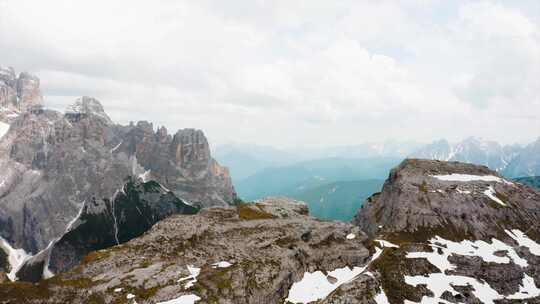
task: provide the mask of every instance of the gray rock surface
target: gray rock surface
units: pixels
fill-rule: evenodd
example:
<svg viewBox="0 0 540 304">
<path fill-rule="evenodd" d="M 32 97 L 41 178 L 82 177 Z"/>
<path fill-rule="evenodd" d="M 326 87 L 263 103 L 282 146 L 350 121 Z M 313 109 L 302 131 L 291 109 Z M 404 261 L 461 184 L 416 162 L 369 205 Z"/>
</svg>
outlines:
<svg viewBox="0 0 540 304">
<path fill-rule="evenodd" d="M 203 207 L 228 205 L 237 199 L 227 168 L 222 167 L 211 157 L 208 143 L 202 131 L 190 129 L 179 130 L 173 137 L 163 127 L 155 131 L 151 123 L 143 122 L 126 126 L 114 124 L 98 101 L 90 97 L 81 97 L 63 113 L 41 108 L 41 94 L 39 90 L 39 78 L 23 72 L 17 77 L 12 69 L 0 69 L 0 101 L 0 112 L 8 114 L 0 117 L 0 121 L 10 124 L 9 131 L 0 138 L 0 235 L 15 248 L 23 248 L 28 252 L 34 254 L 47 247 L 50 242 L 63 234 L 68 224 L 77 214 L 84 202 L 106 199 L 111 199 L 124 184 L 127 176 L 142 177 L 146 180 L 155 180 L 183 200 Z"/>
<path fill-rule="evenodd" d="M 12 67 L 4 67 L 0 66 L 0 121 L 9 122 L 16 118 L 21 113 L 30 110 L 42 108 L 43 98 L 40 89 L 40 82 L 38 78 L 31 74 L 24 72 L 17 75 Z"/>
<path fill-rule="evenodd" d="M 495 172 L 483 166 L 454 162 L 446 162 L 431 160 L 408 159 L 392 170 L 383 187 L 382 193 L 373 195 L 362 206 L 353 222 L 370 235 L 398 233 L 415 233 L 419 238 L 421 229 L 428 239 L 435 233 L 452 239 L 457 238 L 472 237 L 476 239 L 505 236 L 504 229 L 515 229 L 528 230 L 532 227 L 534 233 L 540 233 L 538 222 L 540 215 L 540 193 L 528 187 L 505 180 Z M 463 174 L 477 176 L 491 176 L 500 178 L 500 181 L 484 181 L 480 180 L 464 181 L 448 181 L 437 179 L 434 175 L 448 175 L 451 174 Z M 493 195 L 501 200 L 506 206 L 500 204 L 485 194 L 491 186 Z"/>
<path fill-rule="evenodd" d="M 35 282 L 50 276 L 67 270 L 77 265 L 83 257 L 92 251 L 104 249 L 121 244 L 141 235 L 147 231 L 157 222 L 173 214 L 196 214 L 200 209 L 187 204 L 177 197 L 170 191 L 164 189 L 159 183 L 152 181 L 145 182 L 129 178 L 123 188 L 110 199 L 95 200 L 85 203 L 76 219 L 70 223 L 63 236 L 51 242 L 48 247 L 28 260 L 24 264 L 16 274 L 19 280 Z"/>
<path fill-rule="evenodd" d="M 315 220 L 304 214 L 305 210 L 293 201 L 269 199 L 258 202 L 262 207 L 255 212 L 243 210 L 249 205 L 240 205 L 235 208 L 206 208 L 196 215 L 176 215 L 159 222 L 146 234 L 122 245 L 92 253 L 84 259 L 81 265 L 68 272 L 31 286 L 21 282 L 8 285 L 0 285 L 0 298 L 4 301 L 24 301 L 28 303 L 58 303 L 66 301 L 73 303 L 105 303 L 126 302 L 126 295 L 132 293 L 137 303 L 154 303 L 174 299 L 186 294 L 195 294 L 201 298 L 201 303 L 283 303 L 291 285 L 302 278 L 305 271 L 327 270 L 352 265 L 365 265 L 369 259 L 370 253 L 363 243 L 368 240 L 350 224 Z M 187 266 L 200 268 L 200 273 L 191 287 L 186 287 L 187 279 L 181 279 L 190 276 Z M 288 217 L 276 217 L 266 212 L 272 210 L 288 210 Z M 351 241 L 345 237 L 352 231 L 357 231 L 357 237 Z M 230 266 L 221 268 L 212 265 L 219 262 L 229 262 Z M 24 287 L 29 287 L 24 294 L 18 292 Z"/>
</svg>

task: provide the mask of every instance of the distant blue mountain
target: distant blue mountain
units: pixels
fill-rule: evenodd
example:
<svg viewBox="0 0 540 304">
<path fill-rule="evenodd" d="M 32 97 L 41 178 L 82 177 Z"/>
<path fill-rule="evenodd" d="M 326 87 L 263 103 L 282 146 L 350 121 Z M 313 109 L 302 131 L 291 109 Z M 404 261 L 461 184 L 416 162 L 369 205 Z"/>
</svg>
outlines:
<svg viewBox="0 0 540 304">
<path fill-rule="evenodd" d="M 334 158 L 321 159 L 302 162 L 287 166 L 267 168 L 235 183 L 235 187 L 238 194 L 243 200 L 252 200 L 273 195 L 286 195 L 321 185 L 341 181 L 354 181 L 372 179 L 382 180 L 386 179 L 391 168 L 397 165 L 403 159 L 399 158 L 366 158 L 356 159 Z"/>
<path fill-rule="evenodd" d="M 322 219 L 331 220 L 350 221 L 367 198 L 373 194 L 381 190 L 384 180 L 361 180 L 357 181 L 343 181 L 333 182 L 321 185 L 314 186 L 287 194 L 289 196 L 298 200 L 308 203 L 310 215 Z"/>
</svg>

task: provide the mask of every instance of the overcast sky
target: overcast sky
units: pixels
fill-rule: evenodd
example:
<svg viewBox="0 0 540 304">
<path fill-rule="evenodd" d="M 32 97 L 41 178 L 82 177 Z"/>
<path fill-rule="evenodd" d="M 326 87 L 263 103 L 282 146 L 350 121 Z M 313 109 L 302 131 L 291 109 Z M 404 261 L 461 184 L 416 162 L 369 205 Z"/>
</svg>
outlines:
<svg viewBox="0 0 540 304">
<path fill-rule="evenodd" d="M 540 136 L 540 1 L 456 1 L 438 0 L 378 1 L 343 0 L 269 1 L 258 0 L 220 1 L 199 0 L 193 1 L 53 1 L 0 0 L 0 64 L 35 73 L 40 76 L 47 106 L 62 109 L 78 96 L 87 95 L 98 98 L 115 121 L 150 120 L 173 131 L 179 128 L 193 127 L 203 129 L 214 145 L 229 142 L 248 142 L 278 146 L 345 145 L 390 139 L 423 141 L 444 138 L 454 141 L 472 135 L 507 143 L 532 141 Z"/>
</svg>

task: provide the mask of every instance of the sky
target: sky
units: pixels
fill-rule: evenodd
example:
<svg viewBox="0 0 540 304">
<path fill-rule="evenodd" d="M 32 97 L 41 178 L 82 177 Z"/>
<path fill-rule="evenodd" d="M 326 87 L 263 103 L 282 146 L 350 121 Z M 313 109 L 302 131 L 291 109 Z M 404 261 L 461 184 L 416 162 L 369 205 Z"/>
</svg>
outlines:
<svg viewBox="0 0 540 304">
<path fill-rule="evenodd" d="M 540 137 L 540 1 L 471 1 L 421 0 L 386 1 L 338 0 L 309 0 L 159 1 L 120 0 L 112 1 L 54 1 L 0 0 L 0 64 L 39 75 L 47 107 L 62 109 L 83 94 L 100 100 L 112 119 L 120 123 L 147 119 L 174 132 L 178 128 L 201 128 L 214 145 L 232 142 L 245 142 L 283 147 L 335 146 L 391 140 L 428 142 L 440 138 L 456 141 L 469 136 L 477 136 L 505 143 L 527 143 Z"/>
</svg>

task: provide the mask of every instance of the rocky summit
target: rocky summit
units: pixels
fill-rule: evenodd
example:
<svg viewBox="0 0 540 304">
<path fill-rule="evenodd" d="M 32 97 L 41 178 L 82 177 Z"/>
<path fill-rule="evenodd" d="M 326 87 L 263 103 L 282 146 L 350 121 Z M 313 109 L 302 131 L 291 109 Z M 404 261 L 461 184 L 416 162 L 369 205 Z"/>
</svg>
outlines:
<svg viewBox="0 0 540 304">
<path fill-rule="evenodd" d="M 13 69 L 1 68 L 0 73 L 0 114 L 0 156 L 0 233 L 2 248 L 9 256 L 13 255 L 11 268 L 20 267 L 26 258 L 47 248 L 65 234 L 68 227 L 75 228 L 80 222 L 74 222 L 82 209 L 89 210 L 93 205 L 110 210 L 111 203 L 118 199 L 118 193 L 124 189 L 128 178 L 138 179 L 144 182 L 152 181 L 181 201 L 196 208 L 212 206 L 225 206 L 236 202 L 236 196 L 227 168 L 220 166 L 211 156 L 208 142 L 201 130 L 183 129 L 170 135 L 164 127 L 155 129 L 151 123 L 144 121 L 127 125 L 116 124 L 109 118 L 100 102 L 90 97 L 80 97 L 62 113 L 44 108 L 37 77 L 26 73 L 16 75 Z M 163 217 L 146 214 L 155 222 Z"/>
<path fill-rule="evenodd" d="M 88 253 L 72 268 L 38 283 L 15 282 L 0 284 L 1 303 L 290 303 L 514 303 L 540 303 L 540 242 L 538 229 L 540 201 L 540 192 L 519 183 L 508 181 L 485 167 L 454 162 L 408 159 L 392 170 L 381 192 L 369 197 L 351 224 L 313 219 L 304 203 L 285 198 L 269 198 L 233 207 L 212 207 L 193 214 L 176 214 L 158 222 L 146 233 L 122 244 Z"/>
</svg>

